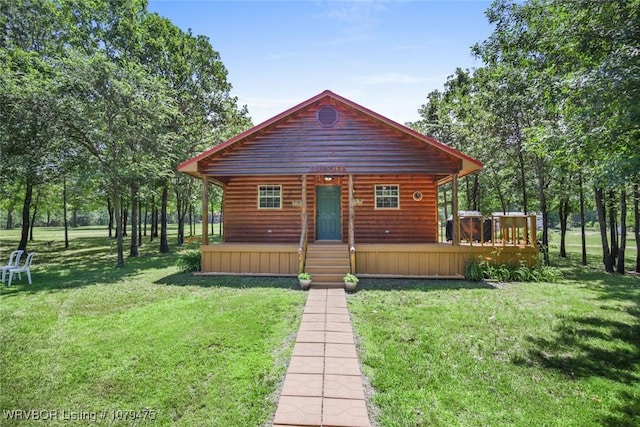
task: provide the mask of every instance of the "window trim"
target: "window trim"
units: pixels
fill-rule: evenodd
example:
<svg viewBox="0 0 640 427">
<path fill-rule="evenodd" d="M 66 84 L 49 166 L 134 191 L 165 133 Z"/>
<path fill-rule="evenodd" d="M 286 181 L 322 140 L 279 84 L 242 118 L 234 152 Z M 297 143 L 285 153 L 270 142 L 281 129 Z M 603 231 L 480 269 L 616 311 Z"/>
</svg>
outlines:
<svg viewBox="0 0 640 427">
<path fill-rule="evenodd" d="M 283 206 L 283 199 L 282 184 L 259 184 L 257 187 L 257 210 L 281 210 Z M 275 207 L 261 206 L 261 201 L 263 197 L 265 198 L 269 197 L 275 199 L 276 196 L 270 195 L 261 195 L 263 187 L 270 187 L 270 189 L 265 189 L 264 191 L 274 190 L 276 187 L 278 190 L 279 202 L 279 206 Z"/>
<path fill-rule="evenodd" d="M 400 184 L 374 184 L 374 209 L 379 210 L 400 210 Z M 384 197 L 389 198 L 396 197 L 397 201 L 397 206 L 393 207 L 381 207 L 377 204 L 379 199 Z M 395 187 L 397 190 L 397 195 L 393 196 L 388 196 L 378 195 L 378 187 Z"/>
</svg>

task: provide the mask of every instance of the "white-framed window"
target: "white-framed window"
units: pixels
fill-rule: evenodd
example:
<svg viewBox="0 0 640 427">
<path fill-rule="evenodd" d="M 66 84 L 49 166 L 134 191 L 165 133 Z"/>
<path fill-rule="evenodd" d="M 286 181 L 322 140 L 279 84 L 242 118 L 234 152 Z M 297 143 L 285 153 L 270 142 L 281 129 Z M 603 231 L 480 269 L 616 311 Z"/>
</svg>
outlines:
<svg viewBox="0 0 640 427">
<path fill-rule="evenodd" d="M 282 185 L 260 185 L 258 188 L 258 209 L 280 209 L 282 206 Z"/>
<path fill-rule="evenodd" d="M 400 209 L 400 194 L 399 185 L 375 185 L 375 209 Z"/>
</svg>

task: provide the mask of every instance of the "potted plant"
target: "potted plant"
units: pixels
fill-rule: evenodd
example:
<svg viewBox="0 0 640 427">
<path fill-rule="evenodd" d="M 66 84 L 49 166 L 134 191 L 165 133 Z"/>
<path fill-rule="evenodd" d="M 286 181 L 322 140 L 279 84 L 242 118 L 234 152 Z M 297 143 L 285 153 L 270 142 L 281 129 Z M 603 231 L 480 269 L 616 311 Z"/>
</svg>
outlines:
<svg viewBox="0 0 640 427">
<path fill-rule="evenodd" d="M 298 275 L 299 282 L 302 289 L 308 289 L 312 281 L 312 276 L 309 272 L 303 272 Z"/>
<path fill-rule="evenodd" d="M 346 290 L 349 291 L 354 291 L 356 288 L 359 281 L 358 277 L 353 274 L 349 273 L 347 273 L 343 278 L 345 285 Z"/>
</svg>

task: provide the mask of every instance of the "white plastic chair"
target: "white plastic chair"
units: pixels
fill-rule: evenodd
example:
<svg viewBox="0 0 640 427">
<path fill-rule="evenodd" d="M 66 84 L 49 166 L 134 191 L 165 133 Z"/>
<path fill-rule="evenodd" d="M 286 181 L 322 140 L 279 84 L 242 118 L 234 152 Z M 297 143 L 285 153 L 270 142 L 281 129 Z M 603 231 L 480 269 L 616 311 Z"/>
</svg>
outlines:
<svg viewBox="0 0 640 427">
<path fill-rule="evenodd" d="M 2 274 L 1 283 L 4 283 L 5 279 L 5 276 L 6 272 L 13 268 L 17 268 L 19 266 L 19 262 L 24 251 L 22 250 L 17 250 L 12 252 L 11 252 L 9 261 L 7 265 L 3 266 L 0 267 L 2 270 Z"/>
<path fill-rule="evenodd" d="M 9 277 L 8 286 L 11 286 L 14 273 L 18 273 L 19 280 L 21 280 L 21 273 L 26 271 L 28 279 L 28 283 L 31 285 L 32 284 L 31 273 L 30 269 L 35 252 L 31 252 L 27 257 L 25 261 L 24 265 L 13 268 L 9 270 Z"/>
</svg>

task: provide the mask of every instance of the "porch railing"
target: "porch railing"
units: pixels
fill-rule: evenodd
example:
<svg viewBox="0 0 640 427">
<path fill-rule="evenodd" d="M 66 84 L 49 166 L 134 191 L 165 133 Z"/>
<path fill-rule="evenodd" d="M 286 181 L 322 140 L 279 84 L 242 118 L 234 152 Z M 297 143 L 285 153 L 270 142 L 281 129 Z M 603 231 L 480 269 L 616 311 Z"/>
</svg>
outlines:
<svg viewBox="0 0 640 427">
<path fill-rule="evenodd" d="M 489 216 L 460 214 L 457 222 L 448 219 L 445 228 L 445 240 L 456 244 L 465 243 L 471 245 L 514 246 L 537 246 L 536 229 L 537 220 L 535 215 L 493 215 Z M 459 238 L 459 242 L 454 241 L 456 234 Z M 453 226 L 458 230 L 455 234 Z"/>
<path fill-rule="evenodd" d="M 307 228 L 306 219 L 304 219 L 302 223 L 302 227 L 298 250 L 298 273 L 304 272 L 305 268 L 306 257 L 307 247 Z"/>
</svg>

